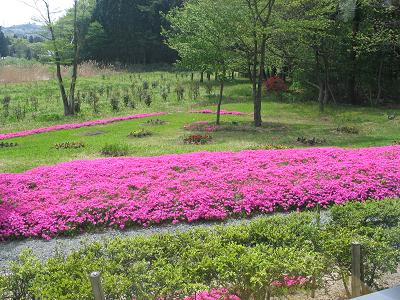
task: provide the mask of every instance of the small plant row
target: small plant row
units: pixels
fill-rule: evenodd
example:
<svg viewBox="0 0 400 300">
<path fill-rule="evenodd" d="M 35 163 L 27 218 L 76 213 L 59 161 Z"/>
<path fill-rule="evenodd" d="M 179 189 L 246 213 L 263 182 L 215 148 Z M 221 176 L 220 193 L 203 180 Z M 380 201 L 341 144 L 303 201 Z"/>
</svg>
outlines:
<svg viewBox="0 0 400 300">
<path fill-rule="evenodd" d="M 146 121 L 147 122 L 140 124 L 143 126 L 148 126 L 161 125 L 165 125 L 166 123 L 166 121 L 158 119 L 153 119 Z"/>
<path fill-rule="evenodd" d="M 197 135 L 193 135 L 185 136 L 183 140 L 184 144 L 201 145 L 207 144 L 207 143 L 211 142 L 212 138 L 212 136 L 211 135 L 207 135 L 195 134 Z"/>
<path fill-rule="evenodd" d="M 0 148 L 9 148 L 18 146 L 18 144 L 13 142 L 0 142 Z"/>
<path fill-rule="evenodd" d="M 291 149 L 292 147 L 287 145 L 279 144 L 255 144 L 257 145 L 252 145 L 247 148 L 247 150 L 280 150 Z"/>
<path fill-rule="evenodd" d="M 201 86 L 199 82 L 169 81 L 164 78 L 157 80 L 150 80 L 138 78 L 134 76 L 128 78 L 128 83 L 125 77 L 121 75 L 119 84 L 109 85 L 102 83 L 96 86 L 84 87 L 78 90 L 75 96 L 75 109 L 76 113 L 80 113 L 84 103 L 95 113 L 99 113 L 107 106 L 113 111 L 119 111 L 123 106 L 128 109 L 135 109 L 140 102 L 149 107 L 156 101 L 160 101 L 166 102 L 172 98 L 172 94 L 176 94 L 175 98 L 178 102 L 182 102 L 186 98 L 194 100 L 199 98 L 201 93 Z M 47 98 L 46 103 L 51 102 L 59 97 L 57 91 L 53 91 L 39 97 L 32 96 L 22 101 L 11 90 L 0 98 L 0 116 L 6 119 L 20 121 L 26 118 L 27 113 L 32 113 L 33 119 L 41 119 L 41 109 L 46 111 L 47 107 L 41 101 Z M 209 82 L 205 84 L 205 91 L 210 97 L 213 92 L 213 83 Z"/>
<path fill-rule="evenodd" d="M 349 134 L 359 134 L 360 132 L 361 131 L 357 128 L 353 126 L 341 126 L 343 127 L 338 127 L 337 130 L 339 132 Z"/>
<path fill-rule="evenodd" d="M 83 148 L 85 147 L 85 143 L 81 142 L 77 141 L 79 142 L 67 142 L 57 143 L 53 146 L 58 150 L 63 149 L 76 149 Z"/>
<path fill-rule="evenodd" d="M 138 130 L 132 131 L 128 136 L 128 137 L 133 138 L 141 138 L 145 137 L 153 135 L 151 134 L 153 133 L 147 130 L 141 129 Z"/>
<path fill-rule="evenodd" d="M 99 241 L 89 244 L 67 256 L 59 254 L 43 263 L 26 250 L 18 261 L 11 263 L 9 272 L 0 276 L 0 299 L 93 299 L 88 273 L 95 270 L 101 272 L 106 299 L 139 299 L 143 300 L 166 299 L 200 299 L 196 296 L 213 293 L 214 297 L 203 298 L 215 300 L 223 299 L 262 300 L 300 292 L 304 295 L 325 286 L 327 280 L 342 281 L 344 291 L 350 296 L 348 280 L 351 270 L 351 243 L 357 240 L 362 244 L 363 254 L 364 283 L 372 289 L 379 288 L 379 279 L 383 274 L 395 271 L 400 261 L 399 241 L 400 227 L 400 200 L 386 200 L 366 203 L 349 203 L 343 206 L 334 206 L 329 212 L 330 218 L 322 223 L 320 214 L 311 212 L 295 213 L 288 215 L 259 218 L 250 222 L 232 226 L 219 226 L 182 232 L 158 234 L 148 237 L 140 236 Z"/>
<path fill-rule="evenodd" d="M 326 139 L 320 139 L 315 137 L 311 138 L 303 137 L 298 137 L 296 141 L 302 144 L 311 146 L 322 145 L 326 144 Z"/>
</svg>

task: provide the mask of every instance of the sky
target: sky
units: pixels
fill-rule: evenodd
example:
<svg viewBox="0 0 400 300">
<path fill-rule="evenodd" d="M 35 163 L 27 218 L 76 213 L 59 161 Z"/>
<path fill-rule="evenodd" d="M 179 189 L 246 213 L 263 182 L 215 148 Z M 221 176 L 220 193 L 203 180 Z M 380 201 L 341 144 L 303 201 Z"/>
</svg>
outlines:
<svg viewBox="0 0 400 300">
<path fill-rule="evenodd" d="M 33 23 L 32 18 L 38 16 L 38 13 L 33 8 L 29 7 L 26 3 L 33 5 L 36 0 L 0 0 L 0 26 L 8 27 L 9 26 L 22 24 L 29 23 Z M 57 12 L 54 16 L 59 15 L 67 9 L 73 6 L 73 0 L 48 0 L 50 5 L 51 10 Z M 39 3 L 41 0 L 36 1 Z"/>
</svg>

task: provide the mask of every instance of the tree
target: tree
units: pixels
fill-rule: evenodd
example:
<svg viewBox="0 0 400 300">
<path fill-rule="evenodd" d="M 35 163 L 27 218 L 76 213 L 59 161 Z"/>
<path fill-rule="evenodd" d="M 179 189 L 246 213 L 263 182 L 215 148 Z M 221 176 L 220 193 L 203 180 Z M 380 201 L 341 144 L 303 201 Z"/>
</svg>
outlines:
<svg viewBox="0 0 400 300">
<path fill-rule="evenodd" d="M 169 13 L 167 18 L 171 28 L 166 33 L 168 40 L 168 45 L 177 51 L 180 57 L 180 64 L 190 70 L 209 70 L 215 72 L 220 85 L 220 92 L 217 107 L 217 118 L 216 123 L 220 125 L 220 114 L 223 97 L 224 87 L 227 77 L 227 71 L 229 70 L 237 55 L 233 50 L 233 46 L 235 31 L 231 26 L 233 18 L 235 20 L 241 17 L 236 7 L 230 5 L 228 1 L 222 1 L 216 2 L 212 0 L 190 0 L 185 3 L 183 8 L 176 9 Z"/>
<path fill-rule="evenodd" d="M 71 42 L 73 50 L 72 67 L 72 72 L 69 90 L 69 94 L 67 94 L 65 83 L 61 71 L 61 66 L 63 62 L 62 49 L 66 48 L 65 41 L 57 33 L 57 28 L 52 17 L 53 13 L 51 9 L 49 0 L 33 0 L 34 4 L 32 6 L 40 14 L 40 19 L 48 30 L 50 35 L 49 41 L 49 45 L 52 55 L 54 63 L 56 67 L 56 75 L 59 88 L 64 107 L 64 115 L 75 115 L 75 91 L 78 74 L 79 46 L 78 11 L 78 0 L 74 0 L 73 13 L 73 26 L 72 42 Z"/>
<path fill-rule="evenodd" d="M 93 16 L 93 21 L 99 23 L 102 27 L 107 38 L 107 43 L 102 46 L 101 59 L 108 62 L 117 61 L 130 64 L 145 64 L 162 62 L 173 63 L 177 58 L 176 52 L 169 48 L 164 42 L 164 38 L 161 34 L 161 27 L 168 27 L 166 20 L 161 16 L 174 8 L 182 5 L 183 0 L 173 0 L 169 1 L 161 0 L 97 0 Z"/>
<path fill-rule="evenodd" d="M 1 26 L 0 27 L 0 58 L 8 56 L 9 52 L 9 48 L 8 41 L 3 32 Z"/>
<path fill-rule="evenodd" d="M 275 0 L 245 0 L 252 17 L 252 53 L 252 60 L 251 77 L 253 89 L 254 115 L 254 123 L 256 127 L 262 126 L 261 107 L 261 103 L 263 84 L 263 76 L 265 72 L 266 48 L 268 33 L 268 28 L 270 24 L 270 19 Z M 257 79 L 257 65 L 259 69 Z"/>
</svg>

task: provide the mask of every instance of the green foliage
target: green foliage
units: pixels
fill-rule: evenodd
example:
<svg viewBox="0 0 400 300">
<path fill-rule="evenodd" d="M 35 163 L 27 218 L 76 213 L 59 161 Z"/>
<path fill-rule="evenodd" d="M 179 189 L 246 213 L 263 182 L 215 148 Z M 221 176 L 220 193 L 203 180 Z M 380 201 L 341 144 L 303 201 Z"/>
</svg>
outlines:
<svg viewBox="0 0 400 300">
<path fill-rule="evenodd" d="M 360 130 L 357 128 L 353 126 L 341 126 L 343 127 L 338 127 L 337 130 L 339 132 L 349 134 L 359 134 Z"/>
<path fill-rule="evenodd" d="M 101 149 L 101 153 L 103 156 L 110 157 L 118 157 L 127 156 L 129 153 L 129 149 L 127 145 L 113 144 L 107 144 Z"/>
<path fill-rule="evenodd" d="M 2 100 L 1 104 L 2 104 L 3 115 L 4 117 L 8 117 L 9 115 L 9 110 L 10 106 L 11 98 L 10 96 L 5 96 Z"/>
<path fill-rule="evenodd" d="M 54 146 L 57 150 L 64 149 L 76 149 L 83 148 L 85 147 L 85 143 L 81 142 L 64 142 L 60 143 L 56 143 Z"/>
<path fill-rule="evenodd" d="M 161 16 L 173 8 L 180 5 L 183 1 L 179 0 L 168 1 L 154 0 L 123 0 L 116 2 L 113 0 L 100 0 L 96 2 L 92 20 L 97 23 L 89 27 L 90 41 L 100 45 L 97 49 L 88 43 L 89 54 L 99 60 L 108 62 L 117 61 L 127 64 L 143 64 L 164 62 L 171 63 L 176 59 L 176 53 L 166 46 L 161 35 L 161 26 L 168 26 L 168 22 Z"/>
<path fill-rule="evenodd" d="M 113 111 L 119 111 L 119 101 L 120 103 L 118 95 L 113 95 L 110 100 L 110 104 Z"/>
<path fill-rule="evenodd" d="M 197 291 L 212 288 L 226 287 L 231 293 L 238 293 L 242 299 L 264 300 L 265 297 L 282 296 L 298 291 L 308 290 L 323 285 L 325 276 L 340 277 L 347 283 L 351 260 L 351 243 L 356 240 L 362 243 L 365 280 L 372 287 L 383 273 L 393 271 L 400 261 L 399 250 L 385 240 L 387 233 L 380 230 L 387 227 L 384 220 L 388 220 L 392 229 L 396 228 L 391 218 L 400 219 L 400 200 L 386 200 L 364 204 L 356 203 L 333 207 L 330 221 L 319 225 L 316 213 L 294 213 L 289 215 L 260 218 L 245 224 L 223 227 L 219 226 L 169 234 L 158 234 L 148 237 L 141 236 L 100 241 L 85 245 L 68 256 L 58 254 L 42 264 L 28 252 L 23 253 L 19 261 L 12 264 L 10 273 L 0 276 L 0 295 L 12 295 L 11 299 L 91 299 L 91 289 L 87 274 L 95 270 L 101 272 L 105 293 L 107 299 L 154 299 L 161 297 L 172 299 L 192 294 Z M 298 277 L 304 278 L 301 285 L 285 286 L 282 282 L 288 277 Z M 366 232 L 365 228 L 374 229 L 377 233 L 370 235 Z M 355 220 L 346 219 L 354 213 Z M 310 281 L 315 278 L 315 287 Z M 379 222 L 371 221 L 379 218 Z"/>
<path fill-rule="evenodd" d="M 8 42 L 2 30 L 1 25 L 0 27 L 0 58 L 8 56 L 9 52 L 9 47 Z"/>
<path fill-rule="evenodd" d="M 152 132 L 144 129 L 138 129 L 140 130 L 132 131 L 129 135 L 129 137 L 138 138 L 140 138 L 150 136 L 152 135 Z"/>
</svg>

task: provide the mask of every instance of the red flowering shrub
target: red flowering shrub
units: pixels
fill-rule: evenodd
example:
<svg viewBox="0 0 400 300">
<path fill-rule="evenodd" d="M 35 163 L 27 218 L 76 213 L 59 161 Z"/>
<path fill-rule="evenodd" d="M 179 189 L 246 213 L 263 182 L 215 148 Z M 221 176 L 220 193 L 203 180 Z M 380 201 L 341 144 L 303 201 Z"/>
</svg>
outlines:
<svg viewBox="0 0 400 300">
<path fill-rule="evenodd" d="M 208 135 L 203 135 L 197 134 L 199 135 L 191 135 L 184 138 L 184 143 L 187 144 L 193 144 L 197 145 L 202 144 L 206 144 L 212 140 L 212 136 Z"/>
<path fill-rule="evenodd" d="M 288 88 L 286 84 L 282 78 L 275 76 L 273 77 L 269 77 L 266 81 L 266 87 L 267 91 L 277 92 L 279 93 L 284 92 L 288 90 Z"/>
</svg>

